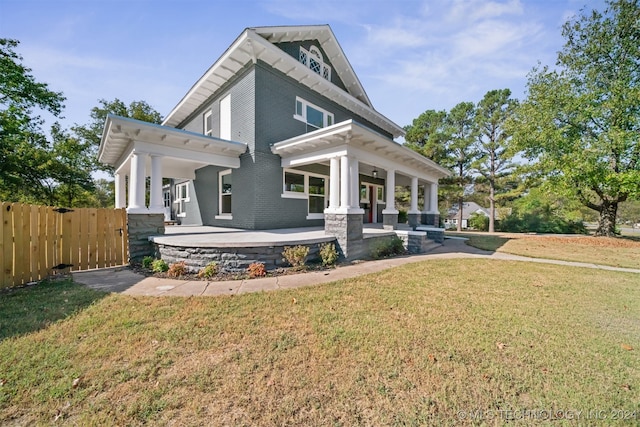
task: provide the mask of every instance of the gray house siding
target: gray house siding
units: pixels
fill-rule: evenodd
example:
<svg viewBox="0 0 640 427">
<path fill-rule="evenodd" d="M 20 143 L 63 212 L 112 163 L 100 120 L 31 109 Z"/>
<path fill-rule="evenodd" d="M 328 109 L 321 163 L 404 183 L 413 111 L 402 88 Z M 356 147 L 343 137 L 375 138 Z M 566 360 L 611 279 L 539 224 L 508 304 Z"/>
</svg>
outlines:
<svg viewBox="0 0 640 427">
<path fill-rule="evenodd" d="M 212 110 L 212 136 L 220 138 L 220 100 L 230 93 L 231 111 L 231 140 L 248 144 L 252 152 L 255 138 L 255 125 L 254 121 L 255 113 L 255 71 L 254 67 L 248 67 L 236 78 L 226 85 L 184 122 L 183 129 L 204 134 L 203 116 L 206 111 Z"/>
<path fill-rule="evenodd" d="M 334 123 L 352 119 L 392 139 L 391 135 L 361 117 L 320 95 L 262 62 L 258 62 L 218 92 L 185 122 L 184 129 L 203 133 L 203 113 L 211 108 L 213 115 L 213 136 L 219 137 L 219 101 L 223 97 L 231 93 L 231 140 L 248 143 L 248 152 L 240 157 L 241 168 L 232 170 L 233 189 L 232 204 L 232 219 L 215 219 L 219 211 L 219 194 L 218 173 L 225 168 L 209 166 L 197 170 L 190 194 L 191 202 L 187 204 L 187 217 L 182 219 L 182 224 L 198 224 L 249 229 L 263 229 L 314 226 L 323 226 L 324 219 L 308 220 L 308 199 L 283 198 L 283 171 L 280 157 L 271 153 L 270 144 L 309 132 L 306 124 L 294 118 L 296 97 L 300 97 L 313 104 L 334 114 Z M 324 165 L 310 165 L 299 169 L 328 176 L 328 167 Z"/>
</svg>

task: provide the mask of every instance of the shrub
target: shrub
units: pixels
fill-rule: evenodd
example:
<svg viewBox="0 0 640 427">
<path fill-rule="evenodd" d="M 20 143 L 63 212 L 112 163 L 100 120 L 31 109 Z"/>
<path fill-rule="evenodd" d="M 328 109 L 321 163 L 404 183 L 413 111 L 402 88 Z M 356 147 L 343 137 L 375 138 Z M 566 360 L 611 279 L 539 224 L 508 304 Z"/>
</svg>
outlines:
<svg viewBox="0 0 640 427">
<path fill-rule="evenodd" d="M 169 268 L 168 264 L 163 260 L 161 259 L 157 259 L 152 262 L 151 267 L 152 267 L 152 271 L 158 273 L 166 272 Z"/>
<path fill-rule="evenodd" d="M 339 255 L 335 247 L 335 244 L 329 242 L 321 245 L 319 253 L 324 266 L 329 266 L 334 264 L 338 259 Z"/>
<path fill-rule="evenodd" d="M 198 272 L 198 277 L 203 278 L 210 279 L 215 276 L 218 272 L 218 268 L 217 263 L 212 261 L 213 262 L 210 262 L 203 268 Z"/>
<path fill-rule="evenodd" d="M 489 227 L 489 217 L 479 213 L 475 212 L 470 215 L 468 222 L 469 227 L 476 230 L 483 231 L 488 231 Z"/>
<path fill-rule="evenodd" d="M 142 260 L 142 267 L 146 269 L 151 269 L 154 261 L 154 257 L 149 256 L 145 256 Z"/>
<path fill-rule="evenodd" d="M 247 270 L 250 278 L 264 277 L 267 274 L 266 269 L 264 264 L 259 262 L 254 262 L 248 266 Z"/>
<path fill-rule="evenodd" d="M 292 247 L 286 246 L 282 252 L 283 260 L 295 268 L 301 267 L 305 264 L 309 251 L 309 247 L 301 245 L 299 245 Z"/>
<path fill-rule="evenodd" d="M 403 224 L 407 223 L 408 219 L 408 212 L 404 210 L 400 209 L 398 215 L 398 224 Z"/>
<path fill-rule="evenodd" d="M 187 273 L 187 269 L 186 264 L 184 261 L 180 261 L 172 264 L 170 266 L 167 273 L 169 277 L 180 277 L 183 275 Z"/>
<path fill-rule="evenodd" d="M 371 258 L 378 259 L 401 254 L 405 252 L 404 246 L 402 241 L 399 237 L 395 236 L 392 239 L 388 240 L 381 241 L 377 243 L 372 247 L 371 252 Z"/>
</svg>

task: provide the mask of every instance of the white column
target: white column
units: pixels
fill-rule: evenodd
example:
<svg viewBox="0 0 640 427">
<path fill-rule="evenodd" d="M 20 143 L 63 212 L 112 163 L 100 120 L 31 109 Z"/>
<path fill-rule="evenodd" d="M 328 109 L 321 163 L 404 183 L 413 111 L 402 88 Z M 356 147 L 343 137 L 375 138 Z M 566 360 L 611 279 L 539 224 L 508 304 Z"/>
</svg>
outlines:
<svg viewBox="0 0 640 427">
<path fill-rule="evenodd" d="M 150 204 L 149 209 L 150 213 L 164 213 L 164 205 L 162 189 L 162 155 L 152 154 L 151 157 L 151 171 L 150 194 Z"/>
<path fill-rule="evenodd" d="M 330 160 L 330 190 L 329 209 L 334 210 L 338 209 L 340 204 L 340 159 L 337 157 L 332 157 Z"/>
<path fill-rule="evenodd" d="M 398 212 L 395 208 L 395 169 L 387 170 L 387 176 L 385 184 L 386 188 L 386 204 L 385 208 L 382 213 L 393 214 L 397 214 Z"/>
<path fill-rule="evenodd" d="M 351 157 L 353 158 L 349 158 L 350 170 L 350 180 L 351 200 L 350 204 L 351 208 L 358 209 L 360 208 L 360 196 L 359 173 L 359 163 L 357 158 Z"/>
<path fill-rule="evenodd" d="M 423 184 L 423 190 L 424 196 L 422 212 L 426 214 L 429 210 L 430 200 L 430 186 L 429 184 L 425 184 L 424 186 Z"/>
<path fill-rule="evenodd" d="M 133 152 L 131 159 L 131 170 L 129 190 L 129 205 L 126 212 L 133 213 L 147 213 L 145 202 L 145 166 L 147 154 L 145 153 L 137 153 Z"/>
<path fill-rule="evenodd" d="M 126 207 L 126 193 L 125 176 L 119 173 L 115 173 L 114 178 L 115 176 L 115 208 L 119 209 L 120 208 Z"/>
<path fill-rule="evenodd" d="M 433 182 L 430 186 L 430 195 L 429 212 L 432 213 L 439 213 L 438 206 L 438 184 Z"/>
<path fill-rule="evenodd" d="M 349 160 L 347 156 L 341 156 L 340 161 L 340 210 L 348 210 L 350 206 L 350 189 Z"/>
<path fill-rule="evenodd" d="M 418 178 L 416 177 L 412 177 L 411 180 L 411 205 L 410 209 L 409 214 L 419 214 L 420 212 L 418 209 Z"/>
</svg>

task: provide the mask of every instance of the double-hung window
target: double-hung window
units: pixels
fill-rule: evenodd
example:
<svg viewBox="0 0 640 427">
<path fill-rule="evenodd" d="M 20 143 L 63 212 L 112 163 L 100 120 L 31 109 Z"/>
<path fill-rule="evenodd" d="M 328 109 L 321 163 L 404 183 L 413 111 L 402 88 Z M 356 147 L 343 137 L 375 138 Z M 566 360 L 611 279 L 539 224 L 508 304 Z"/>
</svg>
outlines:
<svg viewBox="0 0 640 427">
<path fill-rule="evenodd" d="M 307 219 L 320 219 L 324 218 L 324 211 L 327 202 L 328 176 L 319 175 L 297 170 L 284 170 L 284 184 L 282 198 L 290 198 L 303 199 L 307 200 L 308 214 Z"/>
<path fill-rule="evenodd" d="M 218 183 L 219 181 L 219 214 L 218 219 L 227 219 L 231 218 L 232 212 L 232 176 L 231 169 L 219 172 Z"/>
<path fill-rule="evenodd" d="M 177 184 L 175 188 L 176 192 L 174 203 L 176 206 L 176 213 L 178 217 L 186 217 L 186 208 L 185 204 L 190 201 L 189 196 L 189 189 L 188 182 Z"/>
<path fill-rule="evenodd" d="M 212 112 L 213 111 L 209 110 L 204 113 L 203 118 L 203 133 L 208 136 L 212 136 L 212 125 L 213 127 L 212 118 Z"/>
<path fill-rule="evenodd" d="M 333 125 L 334 123 L 334 115 L 319 107 L 318 107 L 299 97 L 296 97 L 296 104 L 294 118 L 304 122 L 313 130 Z"/>
</svg>

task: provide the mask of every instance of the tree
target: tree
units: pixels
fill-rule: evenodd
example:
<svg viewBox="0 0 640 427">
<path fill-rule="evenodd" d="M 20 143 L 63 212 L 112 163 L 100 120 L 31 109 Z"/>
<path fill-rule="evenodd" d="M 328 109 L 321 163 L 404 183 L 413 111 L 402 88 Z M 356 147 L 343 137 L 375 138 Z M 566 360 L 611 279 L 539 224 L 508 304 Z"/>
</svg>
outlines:
<svg viewBox="0 0 640 427">
<path fill-rule="evenodd" d="M 108 101 L 104 99 L 99 100 L 99 106 L 93 107 L 90 114 L 91 120 L 89 123 L 84 125 L 75 125 L 72 129 L 76 136 L 84 143 L 91 147 L 92 152 L 95 159 L 95 168 L 112 173 L 112 168 L 97 161 L 97 151 L 101 141 L 104 124 L 108 114 L 112 114 L 120 116 L 158 124 L 162 122 L 162 115 L 144 101 L 132 101 L 128 106 L 122 101 L 117 98 L 112 101 Z"/>
<path fill-rule="evenodd" d="M 640 198 L 640 80 L 640 8 L 638 0 L 609 0 L 604 14 L 597 11 L 585 12 L 564 24 L 562 33 L 566 42 L 558 57 L 555 70 L 545 67 L 534 69 L 529 78 L 527 98 L 518 109 L 513 124 L 514 138 L 530 159 L 536 160 L 557 191 L 578 197 L 584 205 L 598 212 L 599 217 L 596 235 L 611 236 L 615 234 L 617 206 L 628 199 Z"/>
<path fill-rule="evenodd" d="M 51 156 L 48 150 L 48 142 L 41 128 L 43 121 L 35 110 L 47 111 L 58 118 L 61 114 L 65 97 L 59 92 L 51 91 L 47 84 L 36 81 L 30 69 L 21 64 L 23 58 L 14 51 L 20 42 L 9 39 L 0 39 L 0 196 L 4 200 L 20 200 L 37 202 L 44 190 L 43 181 L 50 175 L 47 166 L 51 164 Z"/>
<path fill-rule="evenodd" d="M 516 106 L 516 102 L 510 98 L 511 92 L 508 88 L 500 90 L 492 90 L 486 93 L 483 99 L 477 105 L 475 118 L 478 131 L 477 148 L 480 154 L 478 159 L 473 163 L 473 171 L 481 175 L 488 185 L 489 215 L 488 232 L 495 232 L 495 214 L 496 196 L 503 178 L 507 176 L 515 166 L 512 160 L 514 154 L 510 144 L 510 135 L 505 128 L 505 124 Z"/>
<path fill-rule="evenodd" d="M 461 102 L 451 109 L 447 115 L 445 129 L 446 141 L 445 145 L 448 155 L 441 160 L 441 164 L 452 169 L 455 175 L 449 178 L 443 180 L 445 184 L 453 184 L 456 188 L 456 195 L 458 206 L 458 212 L 457 231 L 461 231 L 464 197 L 467 186 L 472 183 L 472 166 L 479 156 L 474 146 L 476 140 L 477 134 L 475 123 L 475 117 L 476 113 L 474 104 L 470 102 Z"/>
<path fill-rule="evenodd" d="M 412 125 L 405 126 L 405 139 L 407 147 L 412 149 L 420 153 L 426 157 L 438 163 L 447 157 L 446 146 L 446 136 L 445 129 L 447 112 L 443 111 L 427 110 L 417 118 L 413 120 Z"/>
</svg>

